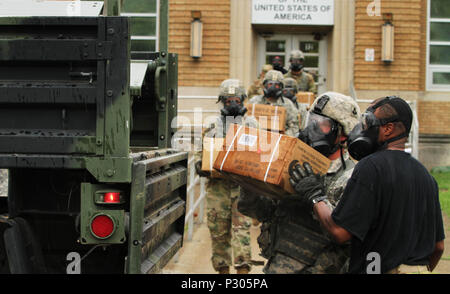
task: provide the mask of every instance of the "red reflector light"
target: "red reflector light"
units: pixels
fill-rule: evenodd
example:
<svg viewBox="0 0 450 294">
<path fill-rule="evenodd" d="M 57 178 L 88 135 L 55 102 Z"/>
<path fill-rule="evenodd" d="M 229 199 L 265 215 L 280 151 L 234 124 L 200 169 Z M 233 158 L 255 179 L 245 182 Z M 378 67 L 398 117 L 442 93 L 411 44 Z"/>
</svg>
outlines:
<svg viewBox="0 0 450 294">
<path fill-rule="evenodd" d="M 113 221 L 109 216 L 105 215 L 97 215 L 91 222 L 91 228 L 92 232 L 96 237 L 104 239 L 105 238 L 109 237 L 114 231 L 115 226 Z"/>
<path fill-rule="evenodd" d="M 104 203 L 120 203 L 120 193 L 118 192 L 109 192 L 104 194 L 104 200 L 103 198 Z"/>
</svg>

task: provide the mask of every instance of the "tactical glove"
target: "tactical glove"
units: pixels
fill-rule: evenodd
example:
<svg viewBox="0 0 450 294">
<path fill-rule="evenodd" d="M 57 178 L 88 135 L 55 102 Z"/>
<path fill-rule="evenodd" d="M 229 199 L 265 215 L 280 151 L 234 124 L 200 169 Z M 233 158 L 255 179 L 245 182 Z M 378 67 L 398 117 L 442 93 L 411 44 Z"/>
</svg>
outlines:
<svg viewBox="0 0 450 294">
<path fill-rule="evenodd" d="M 308 204 L 313 205 L 318 202 L 327 199 L 325 192 L 324 181 L 324 177 L 319 174 L 314 174 L 314 173 L 310 164 L 306 162 L 303 164 L 303 168 L 296 160 L 290 163 L 289 170 L 290 182 L 299 198 L 307 202 Z"/>
<path fill-rule="evenodd" d="M 210 176 L 210 172 L 208 171 L 202 171 L 201 166 L 202 168 L 202 161 L 200 160 L 195 163 L 195 169 L 197 174 L 201 177 L 208 177 Z"/>
</svg>

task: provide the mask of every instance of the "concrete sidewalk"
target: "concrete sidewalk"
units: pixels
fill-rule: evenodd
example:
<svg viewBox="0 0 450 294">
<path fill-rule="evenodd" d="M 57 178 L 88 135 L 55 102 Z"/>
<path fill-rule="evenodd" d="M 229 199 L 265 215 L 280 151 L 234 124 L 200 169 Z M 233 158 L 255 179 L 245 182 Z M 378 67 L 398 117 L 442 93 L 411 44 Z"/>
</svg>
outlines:
<svg viewBox="0 0 450 294">
<path fill-rule="evenodd" d="M 201 224 L 195 223 L 193 236 L 191 241 L 189 241 L 185 238 L 184 243 L 178 254 L 178 258 L 174 257 L 163 270 L 162 274 L 215 274 L 211 261 L 211 242 L 209 230 L 206 223 L 206 212 L 205 215 L 205 219 Z M 251 232 L 252 260 L 259 261 L 264 261 L 266 260 L 259 255 L 260 250 L 257 241 L 260 230 L 259 226 L 256 227 L 252 225 Z M 263 274 L 262 270 L 263 266 L 261 265 L 253 265 L 250 274 Z M 230 269 L 232 274 L 236 273 L 234 269 Z"/>
<path fill-rule="evenodd" d="M 163 274 L 216 274 L 211 263 L 211 245 L 210 234 L 206 224 L 206 217 L 204 222 L 200 224 L 196 223 L 194 229 L 193 237 L 191 241 L 185 240 L 183 246 L 178 254 L 178 261 L 175 257 L 170 261 L 163 271 Z M 435 270 L 432 272 L 435 274 L 446 274 L 450 273 L 450 238 L 445 238 L 445 250 L 439 263 Z M 260 251 L 256 239 L 260 231 L 259 227 L 251 226 L 251 233 L 252 259 L 258 261 L 266 261 L 259 254 Z M 251 274 L 263 274 L 262 270 L 263 266 L 253 266 L 252 269 Z M 444 215 L 446 234 L 447 236 L 450 229 L 450 219 Z M 235 273 L 235 269 L 232 269 L 231 273 Z"/>
</svg>

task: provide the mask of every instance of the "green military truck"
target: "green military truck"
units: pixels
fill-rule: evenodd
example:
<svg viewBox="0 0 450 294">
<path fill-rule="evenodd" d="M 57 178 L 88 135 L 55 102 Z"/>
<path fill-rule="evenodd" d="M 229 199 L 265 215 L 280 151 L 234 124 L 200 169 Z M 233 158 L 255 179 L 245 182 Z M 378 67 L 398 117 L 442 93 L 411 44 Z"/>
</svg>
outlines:
<svg viewBox="0 0 450 294">
<path fill-rule="evenodd" d="M 8 196 L 0 198 L 0 273 L 158 273 L 182 245 L 183 240 L 187 175 L 187 153 L 168 148 L 175 130 L 170 125 L 177 112 L 177 55 L 167 52 L 168 2 L 163 0 L 153 0 L 158 11 L 159 50 L 133 42 L 133 20 L 130 16 L 0 17 L 0 169 L 9 169 Z"/>
</svg>

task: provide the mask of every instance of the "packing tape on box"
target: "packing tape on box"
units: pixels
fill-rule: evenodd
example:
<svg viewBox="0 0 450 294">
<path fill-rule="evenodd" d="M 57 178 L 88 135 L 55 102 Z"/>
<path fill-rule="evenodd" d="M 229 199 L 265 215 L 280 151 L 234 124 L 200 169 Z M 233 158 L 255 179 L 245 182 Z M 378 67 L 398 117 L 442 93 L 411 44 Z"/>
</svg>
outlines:
<svg viewBox="0 0 450 294">
<path fill-rule="evenodd" d="M 229 147 L 228 148 L 228 149 L 225 155 L 220 167 L 220 171 L 222 171 L 223 166 L 231 149 L 232 147 L 233 149 L 234 143 L 240 132 L 240 131 L 243 127 L 243 125 L 241 125 L 238 129 Z"/>
<path fill-rule="evenodd" d="M 270 160 L 265 174 L 264 181 L 265 182 L 266 182 L 269 170 L 270 170 L 270 167 L 273 160 L 274 156 L 275 153 L 278 148 L 279 144 L 281 140 L 281 137 L 284 135 L 280 135 L 275 146 L 274 150 L 272 152 Z"/>
<path fill-rule="evenodd" d="M 210 171 L 214 170 L 213 169 L 213 153 L 215 145 L 215 143 L 213 139 L 211 143 L 210 141 L 211 145 L 210 143 Z"/>
<path fill-rule="evenodd" d="M 272 130 L 279 129 L 277 128 L 276 127 L 276 123 L 278 120 L 277 114 L 278 106 L 275 106 L 275 112 L 273 116 L 272 117 L 273 121 L 272 119 Z"/>
</svg>

